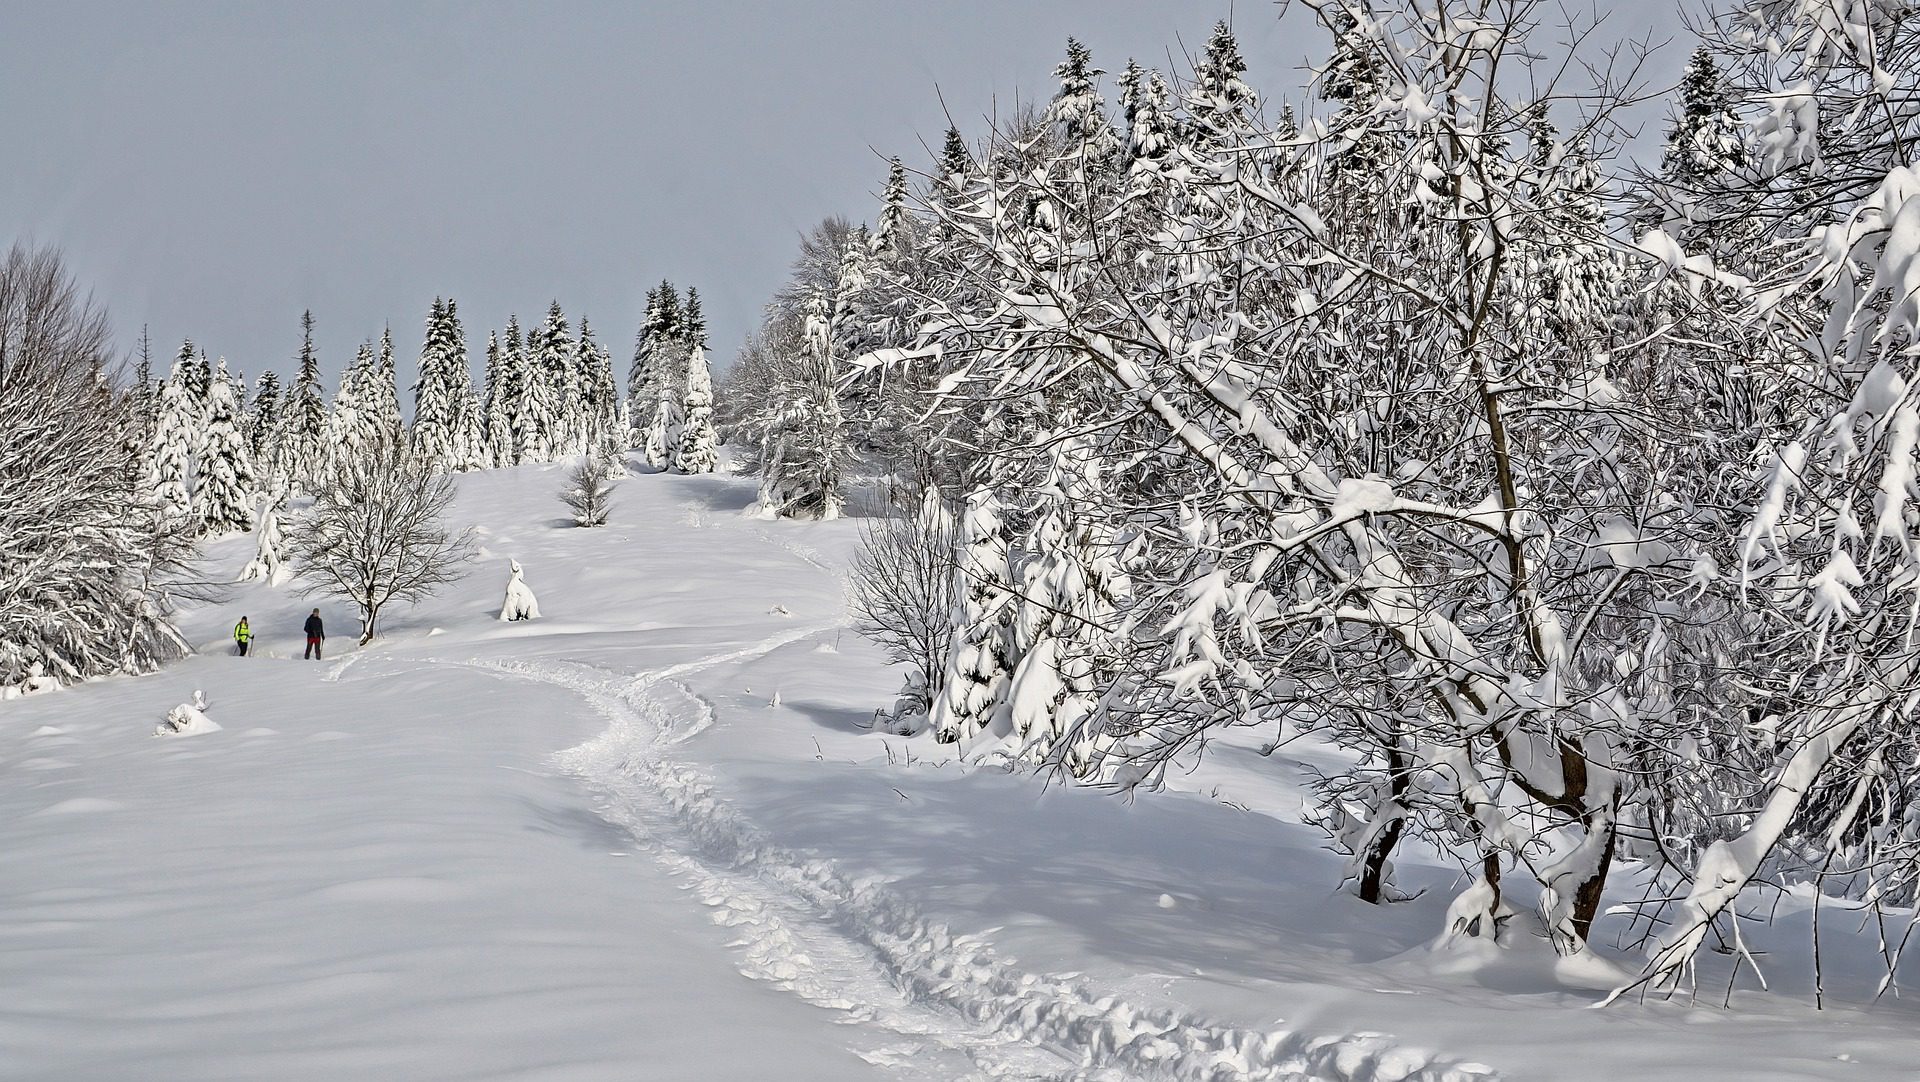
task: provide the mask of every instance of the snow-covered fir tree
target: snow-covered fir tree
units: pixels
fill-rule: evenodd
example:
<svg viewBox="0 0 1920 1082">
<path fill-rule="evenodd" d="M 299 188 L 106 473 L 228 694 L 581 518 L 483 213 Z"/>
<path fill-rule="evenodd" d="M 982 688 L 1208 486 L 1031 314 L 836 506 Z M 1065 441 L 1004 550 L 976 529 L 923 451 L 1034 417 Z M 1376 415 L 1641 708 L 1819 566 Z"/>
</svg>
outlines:
<svg viewBox="0 0 1920 1082">
<path fill-rule="evenodd" d="M 1009 581 L 1008 552 L 999 502 L 990 488 L 981 487 L 969 494 L 961 523 L 962 547 L 956 559 L 956 593 L 959 599 L 954 621 L 955 632 L 940 695 L 935 699 L 930 720 L 935 739 L 946 743 L 970 741 L 1004 717 L 1008 701 L 1009 681 L 1017 665 L 1011 638 L 1012 588 Z"/>
<path fill-rule="evenodd" d="M 689 288 L 683 321 L 682 334 L 686 356 L 687 375 L 682 406 L 682 422 L 672 466 L 677 473 L 695 474 L 713 472 L 717 463 L 717 440 L 713 422 L 713 388 L 706 358 L 706 330 L 697 291 Z"/>
<path fill-rule="evenodd" d="M 296 489 L 308 491 L 322 478 L 329 459 L 325 449 L 326 405 L 320 374 L 318 355 L 313 340 L 314 319 L 310 310 L 302 315 L 302 342 L 298 356 L 299 372 L 285 404 L 282 430 L 279 442 L 286 469 Z"/>
<path fill-rule="evenodd" d="M 248 413 L 246 431 L 250 453 L 263 479 L 269 479 L 284 468 L 280 460 L 278 440 L 282 432 L 281 403 L 281 386 L 278 374 L 270 370 L 259 377 Z"/>
<path fill-rule="evenodd" d="M 146 457 L 146 469 L 143 487 L 154 493 L 158 516 L 173 528 L 186 532 L 198 533 L 190 484 L 195 444 L 202 428 L 200 412 L 190 389 L 194 362 L 190 350 L 184 350 L 161 386 L 151 441 Z"/>
<path fill-rule="evenodd" d="M 256 491 L 254 471 L 243 432 L 240 409 L 223 358 L 209 385 L 209 406 L 197 483 L 192 500 L 192 515 L 208 536 L 220 536 L 250 530 L 254 526 L 252 506 Z"/>
</svg>

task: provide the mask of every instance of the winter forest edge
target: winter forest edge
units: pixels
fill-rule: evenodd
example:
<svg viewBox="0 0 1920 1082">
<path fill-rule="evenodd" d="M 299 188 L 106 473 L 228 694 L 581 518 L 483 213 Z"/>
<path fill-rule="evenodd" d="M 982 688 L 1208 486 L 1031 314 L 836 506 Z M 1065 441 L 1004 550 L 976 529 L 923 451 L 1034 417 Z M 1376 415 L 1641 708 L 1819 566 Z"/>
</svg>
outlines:
<svg viewBox="0 0 1920 1082">
<path fill-rule="evenodd" d="M 755 521 L 859 519 L 848 619 L 905 674 L 873 729 L 986 769 L 1148 800 L 1230 731 L 1256 734 L 1264 750 L 1330 748 L 1305 817 L 1346 861 L 1337 889 L 1384 908 L 1409 900 L 1395 857 L 1416 845 L 1460 867 L 1436 950 L 1539 950 L 1604 979 L 1592 1003 L 1682 995 L 1730 1005 L 1734 982 L 1764 983 L 1769 960 L 1742 937 L 1774 896 L 1807 895 L 1870 928 L 1891 997 L 1920 899 L 1920 344 L 1920 8 L 1901 0 L 1768 0 L 1701 19 L 1658 146 L 1629 155 L 1628 112 L 1651 96 L 1634 50 L 1526 0 L 1373 6 L 1310 2 L 1334 48 L 1302 86 L 1258 90 L 1227 23 L 1215 25 L 1188 70 L 1103 69 L 1071 39 L 1044 103 L 971 132 L 953 127 L 923 167 L 892 159 L 872 226 L 829 217 L 803 237 L 790 275 L 735 359 L 715 376 L 698 290 L 652 287 L 623 382 L 598 330 L 552 303 L 542 321 L 487 331 L 478 383 L 456 301 L 433 303 L 404 415 L 394 330 L 367 339 L 328 395 L 307 313 L 290 383 L 269 370 L 251 383 L 188 340 L 162 376 L 145 340 L 120 364 L 103 317 L 52 250 L 15 246 L 0 275 L 0 701 L 163 666 L 191 652 L 171 613 L 217 591 L 193 554 L 201 541 L 253 534 L 246 578 L 349 602 L 368 644 L 384 609 L 428 597 L 469 571 L 472 531 L 448 520 L 456 475 L 531 464 L 569 464 L 556 498 L 578 528 L 604 527 L 618 487 L 732 469 L 753 479 Z M 502 621 L 541 616 L 516 561 Z"/>
</svg>

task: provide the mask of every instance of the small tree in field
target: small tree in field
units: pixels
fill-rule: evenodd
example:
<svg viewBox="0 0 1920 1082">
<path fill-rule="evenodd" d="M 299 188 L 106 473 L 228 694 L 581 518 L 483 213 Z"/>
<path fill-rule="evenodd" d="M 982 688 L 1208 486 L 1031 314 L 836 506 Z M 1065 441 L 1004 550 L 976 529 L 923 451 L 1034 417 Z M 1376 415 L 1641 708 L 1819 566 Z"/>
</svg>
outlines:
<svg viewBox="0 0 1920 1082">
<path fill-rule="evenodd" d="M 954 555 L 958 537 L 953 517 L 940 502 L 937 490 L 928 489 L 919 512 L 912 517 L 884 518 L 863 529 L 863 544 L 853 563 L 851 604 L 858 632 L 881 647 L 893 662 L 910 665 L 929 697 L 939 692 L 951 645 L 956 598 Z"/>
<path fill-rule="evenodd" d="M 613 484 L 609 479 L 610 463 L 603 455 L 592 454 L 583 457 L 578 465 L 568 472 L 560 500 L 572 511 L 575 524 L 581 527 L 605 526 L 610 512 Z"/>
<path fill-rule="evenodd" d="M 333 595 L 354 604 L 362 616 L 361 645 L 373 639 L 380 612 L 393 601 L 416 603 L 459 577 L 460 566 L 472 558 L 473 548 L 469 531 L 452 532 L 442 520 L 456 493 L 453 485 L 429 457 L 409 455 L 401 445 L 383 442 L 352 462 L 343 463 L 335 476 L 321 486 L 311 509 L 296 523 L 290 548 L 292 566 L 304 581 L 302 593 Z"/>
</svg>

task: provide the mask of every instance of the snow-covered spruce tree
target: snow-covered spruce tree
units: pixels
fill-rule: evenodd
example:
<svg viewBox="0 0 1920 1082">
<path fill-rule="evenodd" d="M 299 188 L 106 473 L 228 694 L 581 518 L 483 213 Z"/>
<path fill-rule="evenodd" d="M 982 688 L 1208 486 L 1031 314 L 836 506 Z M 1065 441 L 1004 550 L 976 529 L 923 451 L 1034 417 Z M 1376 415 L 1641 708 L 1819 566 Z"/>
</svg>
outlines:
<svg viewBox="0 0 1920 1082">
<path fill-rule="evenodd" d="M 285 502 L 286 494 L 284 488 L 275 486 L 268 489 L 260 498 L 261 511 L 258 517 L 255 555 L 241 572 L 238 581 L 263 581 L 276 586 L 284 581 L 288 573 L 283 555 L 286 547 L 280 524 L 280 512 Z"/>
<path fill-rule="evenodd" d="M 371 341 L 359 346 L 354 360 L 340 378 L 328 420 L 326 446 L 330 470 L 341 461 L 356 456 L 385 436 L 370 394 L 374 378 L 375 355 Z"/>
<path fill-rule="evenodd" d="M 582 385 L 580 408 L 583 416 L 585 453 L 593 456 L 612 477 L 620 477 L 625 471 L 621 457 L 626 445 L 627 433 L 621 417 L 618 386 L 615 377 L 610 353 L 596 341 L 583 315 L 577 347 L 577 363 Z"/>
<path fill-rule="evenodd" d="M 198 534 L 190 483 L 195 434 L 199 427 L 199 416 L 190 390 L 192 359 L 189 355 L 175 361 L 172 371 L 161 386 L 152 436 L 145 458 L 144 488 L 153 493 L 156 515 L 169 529 L 192 535 Z"/>
<path fill-rule="evenodd" d="M 682 330 L 686 360 L 687 374 L 682 405 L 679 439 L 671 466 L 678 473 L 697 474 L 714 472 L 717 462 L 717 440 L 713 422 L 713 388 L 706 355 L 707 350 L 706 331 L 696 290 L 689 289 Z"/>
<path fill-rule="evenodd" d="M 132 401 L 105 382 L 111 360 L 105 315 L 79 292 L 56 251 L 15 246 L 0 259 L 0 568 L 0 698 L 32 681 L 43 687 L 49 678 L 64 683 L 117 672 L 143 672 L 186 652 L 186 645 L 164 618 L 164 589 L 190 555 L 191 534 L 158 516 L 152 488 L 141 482 Z M 185 372 L 168 379 L 176 411 L 183 408 Z"/>
<path fill-rule="evenodd" d="M 241 429 L 240 410 L 222 358 L 209 389 L 209 406 L 198 485 L 193 497 L 193 514 L 206 536 L 216 537 L 249 530 L 253 527 L 252 505 L 256 490 L 254 470 Z"/>
<path fill-rule="evenodd" d="M 545 415 L 545 396 L 530 367 L 527 348 L 516 316 L 510 315 L 506 328 L 502 348 L 503 388 L 507 398 L 512 444 L 512 464 L 539 460 L 541 440 L 540 418 Z"/>
<path fill-rule="evenodd" d="M 1732 93 L 1708 46 L 1702 45 L 1694 51 L 1679 88 L 1678 108 L 1667 131 L 1657 184 L 1653 188 L 1670 232 L 1688 249 L 1700 250 L 1727 208 L 1716 205 L 1718 196 L 1729 183 L 1736 185 L 1748 164 L 1745 126 L 1733 108 Z"/>
<path fill-rule="evenodd" d="M 325 446 L 326 405 L 313 338 L 314 319 L 310 310 L 302 315 L 302 344 L 298 356 L 299 368 L 295 383 L 287 399 L 283 417 L 283 431 L 279 442 L 289 476 L 297 490 L 310 492 L 324 472 L 328 459 Z"/>
<path fill-rule="evenodd" d="M 567 473 L 559 498 L 570 510 L 576 526 L 587 528 L 605 526 L 610 512 L 613 484 L 609 478 L 608 462 L 596 455 L 581 456 L 580 461 Z"/>
<path fill-rule="evenodd" d="M 507 466 L 513 463 L 513 448 L 509 403 L 512 393 L 507 385 L 497 332 L 488 331 L 484 380 L 484 439 L 487 458 L 491 466 Z"/>
<path fill-rule="evenodd" d="M 952 622 L 952 641 L 930 719 L 936 741 L 969 743 L 982 732 L 992 732 L 1007 716 L 1009 682 L 1017 663 L 1012 640 L 1013 595 L 1009 575 L 1007 543 L 998 500 L 990 488 L 981 487 L 969 494 L 960 525 L 961 546 L 954 564 L 956 607 Z"/>
<path fill-rule="evenodd" d="M 398 445 L 404 442 L 406 432 L 399 403 L 399 390 L 391 328 L 386 326 L 383 331 L 375 366 L 364 393 L 365 407 L 376 423 L 379 436 L 390 445 Z"/>
<path fill-rule="evenodd" d="M 452 405 L 450 435 L 451 455 L 450 468 L 463 472 L 487 468 L 490 463 L 484 440 L 484 419 L 480 402 L 474 388 L 464 329 L 459 318 L 455 301 L 449 297 L 445 310 L 447 351 L 444 359 L 443 374 L 447 382 L 448 398 Z"/>
<path fill-rule="evenodd" d="M 655 407 L 659 396 L 657 351 L 665 333 L 662 318 L 662 285 L 646 292 L 644 318 L 636 335 L 634 352 L 627 379 L 627 408 L 632 431 L 628 438 L 628 446 L 645 452 L 647 445 Z"/>
<path fill-rule="evenodd" d="M 686 377 L 686 357 L 680 296 L 671 282 L 663 281 L 658 291 L 657 315 L 645 341 L 655 398 L 647 412 L 646 434 L 641 446 L 647 464 L 663 469 L 668 467 L 677 444 Z"/>
<path fill-rule="evenodd" d="M 282 471 L 278 439 L 282 432 L 280 379 L 276 373 L 268 370 L 259 377 L 248 413 L 246 431 L 249 451 L 263 480 L 271 478 Z"/>
<path fill-rule="evenodd" d="M 449 472 L 465 468 L 470 450 L 468 426 L 472 395 L 463 339 L 451 300 L 435 298 L 429 317 L 414 390 L 415 402 L 411 440 L 413 452 Z"/>
<path fill-rule="evenodd" d="M 383 444 L 341 467 L 317 489 L 313 505 L 297 519 L 288 553 L 289 562 L 302 581 L 302 593 L 333 595 L 355 606 L 361 617 L 361 644 L 373 639 L 382 613 L 394 602 L 416 603 L 459 578 L 474 549 L 468 531 L 453 532 L 442 520 L 456 493 L 452 481 L 432 457 L 409 453 L 402 444 Z"/>
<path fill-rule="evenodd" d="M 576 349 L 569 326 L 557 300 L 552 302 L 545 323 L 533 333 L 528 345 L 530 377 L 534 390 L 534 426 L 538 431 L 538 461 L 553 461 L 575 453 L 577 408 L 574 370 Z"/>
</svg>

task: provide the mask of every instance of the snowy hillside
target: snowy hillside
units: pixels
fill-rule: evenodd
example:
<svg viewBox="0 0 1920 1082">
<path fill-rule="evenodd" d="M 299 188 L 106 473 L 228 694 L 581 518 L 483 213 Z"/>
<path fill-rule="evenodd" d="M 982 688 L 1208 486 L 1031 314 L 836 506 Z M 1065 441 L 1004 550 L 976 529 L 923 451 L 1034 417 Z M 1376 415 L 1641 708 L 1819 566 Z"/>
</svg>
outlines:
<svg viewBox="0 0 1920 1082">
<path fill-rule="evenodd" d="M 250 583 L 182 620 L 199 654 L 149 677 L 111 679 L 0 704 L 0 1076 L 9 1079 L 1333 1079 L 1367 1082 L 1408 1079 L 1912 1079 L 1920 1054 L 1914 1006 L 1890 993 L 1874 1004 L 1874 929 L 1829 904 L 1823 917 L 1828 1010 L 1813 1011 L 1794 898 L 1781 901 L 1774 992 L 1737 991 L 1735 1012 L 1718 1009 L 1725 972 L 1704 964 L 1700 1003 L 1627 1002 L 1589 1011 L 1610 974 L 1554 972 L 1552 951 L 1523 933 L 1495 956 L 1428 949 L 1458 877 L 1446 860 L 1404 853 L 1398 878 L 1418 899 L 1379 908 L 1334 891 L 1340 861 L 1299 818 L 1312 749 L 1224 746 L 1167 792 L 1118 798 L 955 762 L 950 747 L 867 728 L 899 680 L 847 626 L 841 573 L 858 538 L 858 523 L 764 522 L 744 516 L 754 483 L 724 476 L 632 476 L 617 487 L 607 529 L 573 529 L 555 497 L 565 469 L 550 465 L 461 475 L 455 519 L 476 524 L 482 556 L 458 587 L 385 619 L 383 638 L 355 652 L 349 611 L 323 604 L 332 634 L 325 662 L 301 661 L 300 622 L 313 603 L 284 589 Z M 511 559 L 539 597 L 539 620 L 498 621 Z M 199 689 L 216 730 L 156 737 L 156 724 Z M 237 575 L 253 544 L 241 537 L 210 547 L 222 578 Z M 243 613 L 255 630 L 255 657 L 232 657 L 228 631 Z M 1605 950 L 1621 930 L 1602 921 L 1593 941 Z"/>
</svg>

